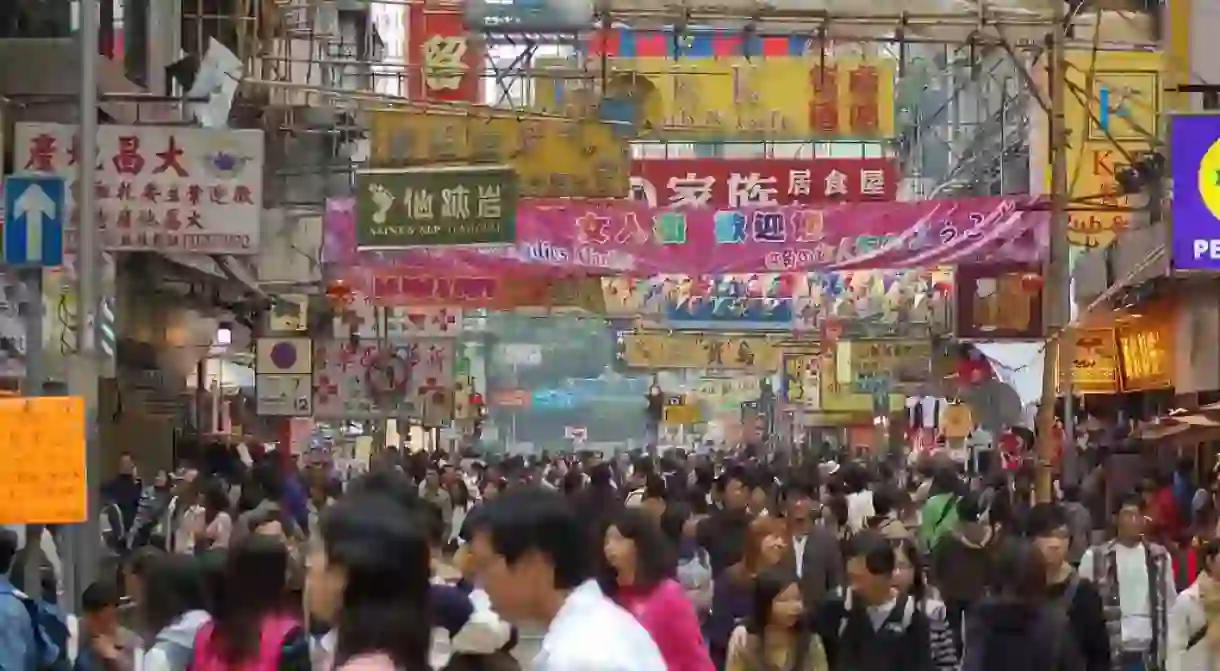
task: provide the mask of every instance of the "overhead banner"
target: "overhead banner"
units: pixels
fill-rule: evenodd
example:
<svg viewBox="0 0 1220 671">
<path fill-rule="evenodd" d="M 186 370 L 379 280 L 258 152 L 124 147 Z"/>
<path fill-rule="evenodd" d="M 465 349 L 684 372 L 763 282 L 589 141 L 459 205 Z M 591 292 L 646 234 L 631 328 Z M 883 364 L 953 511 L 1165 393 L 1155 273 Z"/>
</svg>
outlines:
<svg viewBox="0 0 1220 671">
<path fill-rule="evenodd" d="M 756 306 L 767 305 L 772 312 L 786 311 L 791 318 L 781 329 L 820 334 L 831 323 L 842 339 L 927 338 L 952 334 L 951 305 L 954 277 L 951 270 L 849 271 L 822 273 L 767 273 L 708 276 L 663 275 L 646 278 L 603 278 L 602 283 L 608 317 L 667 319 L 677 328 L 772 329 L 779 320 L 754 324 L 742 317 L 756 314 Z M 701 321 L 688 307 L 709 305 Z"/>
<path fill-rule="evenodd" d="M 103 248 L 109 251 L 150 251 L 240 255 L 257 254 L 259 249 L 265 138 L 261 130 L 219 130 L 170 126 L 125 126 L 103 125 L 98 128 L 97 183 L 93 185 Z M 51 123 L 17 123 L 14 141 L 15 172 L 58 175 L 70 184 L 76 180 L 80 155 L 77 126 Z M 75 235 L 66 240 L 68 249 L 75 250 Z M 69 210 L 76 208 L 69 189 Z M 76 231 L 75 218 L 68 228 Z"/>
<path fill-rule="evenodd" d="M 1214 114 L 1197 115 L 1174 115 L 1170 121 L 1172 172 L 1174 187 L 1172 206 L 1172 263 L 1174 268 L 1186 270 L 1220 270 L 1220 115 Z"/>
<path fill-rule="evenodd" d="M 1071 331 L 1073 340 L 1072 357 L 1072 391 L 1076 394 L 1109 394 L 1122 392 L 1121 371 L 1116 333 L 1114 328 L 1079 328 Z"/>
<path fill-rule="evenodd" d="M 368 112 L 370 130 L 371 168 L 416 167 L 426 164 L 463 164 L 480 163 L 509 164 L 517 171 L 522 196 L 555 197 L 620 198 L 628 192 L 630 163 L 628 147 L 624 140 L 616 136 L 611 125 L 597 121 L 493 115 L 489 107 L 486 114 L 464 115 L 428 110 L 376 110 Z"/>
<path fill-rule="evenodd" d="M 672 138 L 711 140 L 748 137 L 765 140 L 826 138 L 881 139 L 895 136 L 895 61 L 887 58 L 866 58 L 823 54 L 821 50 L 805 51 L 809 40 L 802 36 L 788 40 L 789 53 L 757 58 L 738 56 L 670 59 L 661 54 L 646 56 L 625 53 L 609 60 L 608 98 L 638 111 L 642 135 L 656 134 Z M 562 110 L 573 101 L 560 86 L 557 94 L 537 98 L 543 110 Z M 603 51 L 615 52 L 613 41 L 593 39 L 594 56 Z M 646 39 L 665 40 L 661 34 L 654 33 Z M 609 36 L 613 40 L 617 31 L 605 31 Z"/>
<path fill-rule="evenodd" d="M 1163 61 L 1161 53 L 1076 49 L 1067 51 L 1065 118 L 1067 133 L 1067 171 L 1072 204 L 1069 225 L 1069 239 L 1073 245 L 1085 247 L 1105 247 L 1129 226 L 1131 213 L 1122 208 L 1139 208 L 1144 198 L 1120 195 L 1115 176 L 1117 170 L 1129 163 L 1127 156 L 1137 156 L 1159 145 Z M 1045 174 L 1047 193 L 1051 191 L 1049 157 Z"/>
<path fill-rule="evenodd" d="M 890 159 L 840 159 L 818 158 L 813 159 L 633 159 L 631 171 L 631 198 L 654 207 L 700 207 L 735 208 L 839 202 L 894 201 L 901 176 L 897 161 Z"/>
<path fill-rule="evenodd" d="M 795 271 L 832 271 L 862 269 L 910 268 L 1039 261 L 1045 248 L 1049 212 L 1035 208 L 1038 199 L 1026 196 L 799 207 L 679 210 L 650 208 L 646 205 L 606 201 L 524 201 L 517 213 L 517 248 L 506 250 L 406 250 L 357 256 L 354 217 L 340 213 L 327 219 L 325 258 L 329 262 L 365 268 L 390 266 L 423 272 L 450 273 L 462 268 L 483 272 L 512 273 L 525 268 L 552 269 L 558 274 L 578 272 L 590 275 L 652 275 L 674 273 L 693 275 Z"/>
<path fill-rule="evenodd" d="M 396 249 L 415 247 L 514 244 L 516 236 L 515 226 L 518 197 L 517 179 L 511 168 L 502 166 L 456 166 L 362 170 L 355 174 L 357 225 L 357 243 L 361 248 Z"/>
<path fill-rule="evenodd" d="M 672 369 L 737 370 L 768 373 L 774 373 L 780 369 L 782 353 L 780 347 L 763 338 L 751 337 L 666 333 L 632 333 L 620 335 L 620 358 L 628 367 L 646 369 Z"/>
<path fill-rule="evenodd" d="M 988 267 L 982 266 L 958 267 L 956 271 L 956 286 L 954 310 L 957 337 L 965 339 L 990 340 L 1020 340 L 1041 339 L 1045 337 L 1042 304 L 1043 277 L 1039 266 L 1000 265 Z"/>
<path fill-rule="evenodd" d="M 391 269 L 360 278 L 367 287 L 370 300 L 380 306 L 422 306 L 503 309 L 528 308 L 577 309 L 597 314 L 605 314 L 605 304 L 598 278 L 568 278 L 560 280 L 547 277 L 512 277 L 473 272 L 457 272 L 432 274 L 400 273 Z"/>
<path fill-rule="evenodd" d="M 406 70 L 409 98 L 428 101 L 478 104 L 482 102 L 482 89 L 486 48 L 483 39 L 473 39 L 465 27 L 461 3 L 443 3 L 427 0 L 422 2 L 408 3 L 407 13 L 408 45 L 408 64 Z"/>
</svg>

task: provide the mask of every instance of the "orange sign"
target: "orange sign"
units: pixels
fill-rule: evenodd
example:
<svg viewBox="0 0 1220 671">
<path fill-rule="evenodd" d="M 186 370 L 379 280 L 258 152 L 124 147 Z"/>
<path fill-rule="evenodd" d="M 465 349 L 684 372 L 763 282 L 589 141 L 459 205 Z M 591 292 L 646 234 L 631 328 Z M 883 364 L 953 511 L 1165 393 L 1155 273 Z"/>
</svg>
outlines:
<svg viewBox="0 0 1220 671">
<path fill-rule="evenodd" d="M 521 408 L 525 408 L 531 406 L 531 394 L 522 390 L 501 390 L 492 392 L 491 397 L 492 406 Z"/>
<path fill-rule="evenodd" d="M 87 520 L 86 448 L 86 423 L 84 401 L 79 396 L 0 399 L 0 443 L 5 449 L 4 459 L 0 461 L 0 524 L 73 524 Z"/>
<path fill-rule="evenodd" d="M 1072 374 L 1073 393 L 1083 394 L 1096 393 L 1108 394 L 1121 392 L 1121 382 L 1117 338 L 1113 328 L 1085 328 L 1072 331 L 1076 345 L 1073 349 Z"/>
<path fill-rule="evenodd" d="M 1117 328 L 1118 347 L 1120 356 L 1123 386 L 1124 391 L 1146 391 L 1173 387 L 1174 344 L 1173 333 L 1174 324 L 1171 310 L 1168 314 L 1140 316 L 1119 324 Z"/>
</svg>

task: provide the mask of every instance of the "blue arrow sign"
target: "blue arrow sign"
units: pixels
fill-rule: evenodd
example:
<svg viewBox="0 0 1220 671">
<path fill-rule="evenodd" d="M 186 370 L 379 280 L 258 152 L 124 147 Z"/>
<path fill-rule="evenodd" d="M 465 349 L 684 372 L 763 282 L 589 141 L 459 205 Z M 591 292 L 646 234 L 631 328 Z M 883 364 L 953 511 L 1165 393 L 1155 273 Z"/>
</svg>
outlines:
<svg viewBox="0 0 1220 671">
<path fill-rule="evenodd" d="M 66 193 L 65 182 L 61 177 L 38 176 L 10 176 L 4 180 L 4 199 L 3 254 L 4 262 L 10 266 L 41 267 L 62 265 L 64 254 L 64 223 L 66 212 Z"/>
</svg>

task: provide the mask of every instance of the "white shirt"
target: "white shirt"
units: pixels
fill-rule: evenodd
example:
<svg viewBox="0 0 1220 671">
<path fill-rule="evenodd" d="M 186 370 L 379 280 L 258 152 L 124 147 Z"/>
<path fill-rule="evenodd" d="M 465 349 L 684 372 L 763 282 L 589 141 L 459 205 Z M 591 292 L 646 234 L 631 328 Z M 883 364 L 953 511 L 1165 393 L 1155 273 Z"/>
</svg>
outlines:
<svg viewBox="0 0 1220 671">
<path fill-rule="evenodd" d="M 858 532 L 865 528 L 868 519 L 876 515 L 873 503 L 873 491 L 867 490 L 847 495 L 848 525 L 853 531 Z"/>
<path fill-rule="evenodd" d="M 1119 591 L 1119 605 L 1121 612 L 1121 640 L 1124 648 L 1135 650 L 1144 649 L 1151 643 L 1153 636 L 1151 618 L 1151 608 L 1147 570 L 1148 559 L 1146 546 L 1142 543 L 1129 547 L 1119 543 L 1114 543 L 1115 568 Z M 1172 571 L 1166 571 L 1165 583 L 1161 588 L 1166 595 L 1166 609 L 1172 608 L 1177 593 Z M 1094 549 L 1089 549 L 1081 559 L 1079 574 L 1087 578 L 1094 575 Z"/>
<path fill-rule="evenodd" d="M 803 558 L 805 553 L 808 537 L 808 533 L 797 537 L 793 537 L 793 545 L 795 564 L 795 570 L 798 578 L 802 578 L 803 568 Z"/>
<path fill-rule="evenodd" d="M 589 580 L 571 592 L 551 623 L 532 666 L 533 671 L 667 671 L 667 666 L 651 636 L 630 613 L 616 605 L 604 595 L 595 581 Z"/>
</svg>

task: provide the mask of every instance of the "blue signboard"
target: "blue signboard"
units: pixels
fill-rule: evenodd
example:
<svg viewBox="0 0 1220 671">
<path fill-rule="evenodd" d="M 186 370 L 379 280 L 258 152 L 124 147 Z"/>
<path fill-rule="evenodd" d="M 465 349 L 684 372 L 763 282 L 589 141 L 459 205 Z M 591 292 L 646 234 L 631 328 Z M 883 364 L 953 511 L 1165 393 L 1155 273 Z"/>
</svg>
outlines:
<svg viewBox="0 0 1220 671">
<path fill-rule="evenodd" d="M 752 330 L 786 330 L 791 327 L 793 318 L 793 300 L 785 298 L 692 297 L 667 304 L 665 308 L 665 320 L 676 328 L 726 328 Z"/>
<path fill-rule="evenodd" d="M 1173 115 L 1170 121 L 1172 177 L 1174 181 L 1172 241 L 1172 263 L 1174 268 L 1184 270 L 1220 270 L 1220 115 L 1212 114 Z"/>
<path fill-rule="evenodd" d="M 11 176 L 5 179 L 4 189 L 5 220 L 3 230 L 3 258 L 8 266 L 27 267 L 59 266 L 63 264 L 64 248 L 64 222 L 66 214 L 66 192 L 64 180 L 60 177 L 38 176 Z"/>
</svg>

